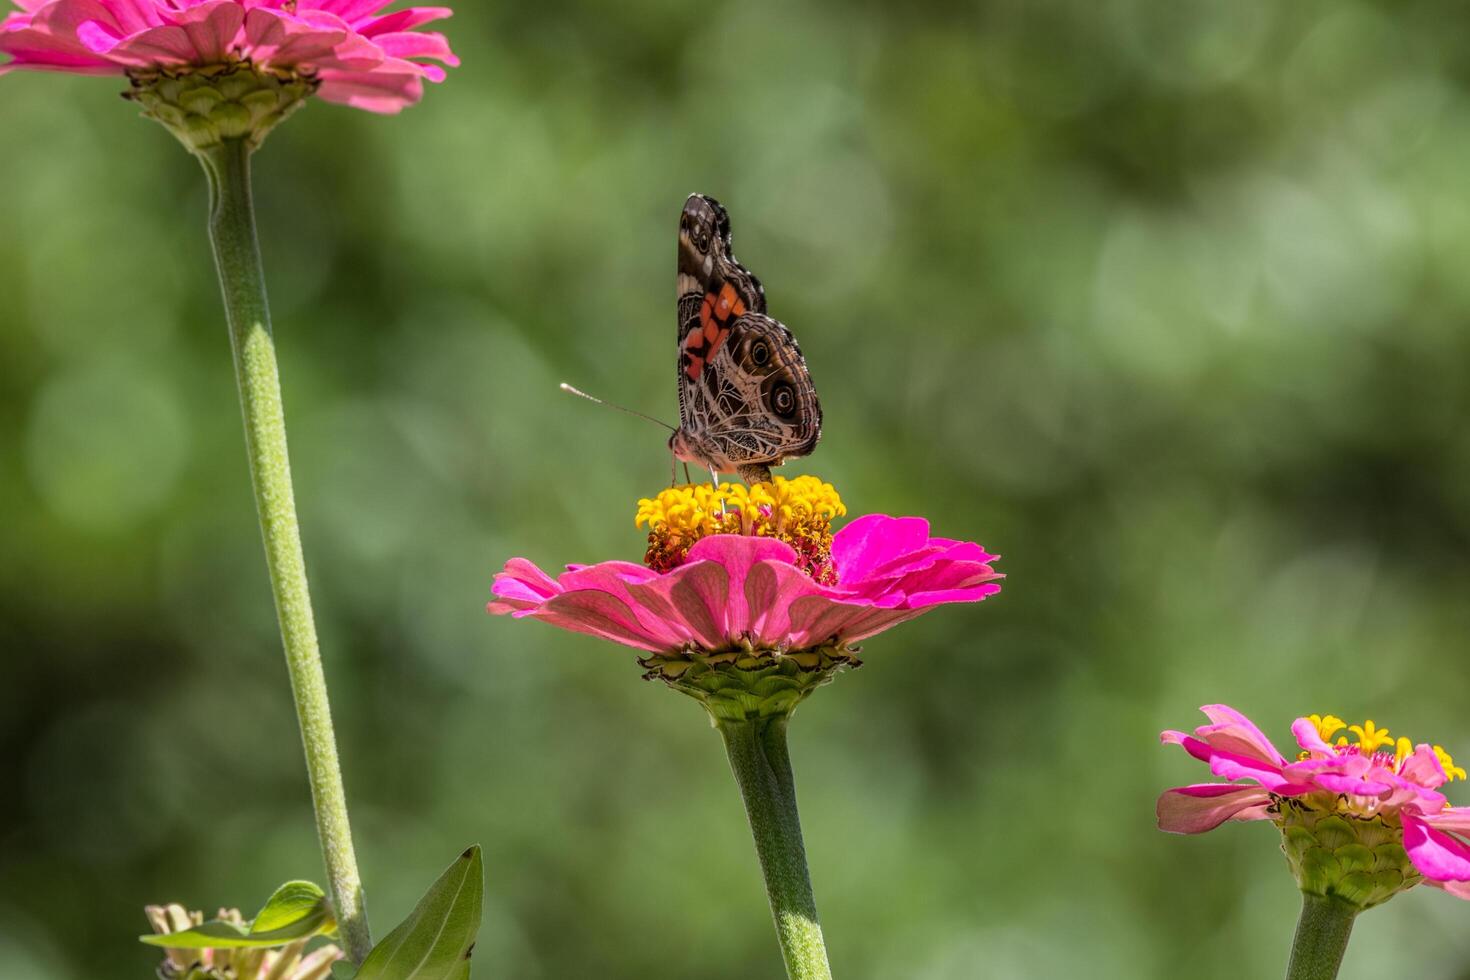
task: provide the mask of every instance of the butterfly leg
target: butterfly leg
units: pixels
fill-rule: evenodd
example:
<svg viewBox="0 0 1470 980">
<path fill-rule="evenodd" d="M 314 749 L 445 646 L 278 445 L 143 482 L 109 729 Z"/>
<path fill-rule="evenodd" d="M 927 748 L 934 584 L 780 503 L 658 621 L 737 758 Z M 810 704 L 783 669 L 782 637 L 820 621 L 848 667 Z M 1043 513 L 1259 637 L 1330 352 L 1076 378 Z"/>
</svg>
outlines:
<svg viewBox="0 0 1470 980">
<path fill-rule="evenodd" d="M 686 485 L 692 482 L 688 466 L 686 461 L 683 465 L 685 479 Z"/>
<path fill-rule="evenodd" d="M 718 474 L 712 465 L 709 468 L 711 479 L 711 486 L 717 493 L 719 486 Z M 722 496 L 720 500 L 721 511 L 720 512 L 722 522 L 728 514 L 726 500 Z"/>
</svg>

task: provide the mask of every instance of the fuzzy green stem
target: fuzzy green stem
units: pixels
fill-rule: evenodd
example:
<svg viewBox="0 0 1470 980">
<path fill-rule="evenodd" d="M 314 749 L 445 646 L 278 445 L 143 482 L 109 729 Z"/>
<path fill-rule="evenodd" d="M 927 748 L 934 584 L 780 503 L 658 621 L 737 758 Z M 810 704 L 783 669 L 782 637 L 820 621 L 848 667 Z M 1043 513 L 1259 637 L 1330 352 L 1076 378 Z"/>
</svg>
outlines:
<svg viewBox="0 0 1470 980">
<path fill-rule="evenodd" d="M 1294 940 L 1285 980 L 1336 980 L 1358 909 L 1344 901 L 1303 893 L 1303 905 Z"/>
<path fill-rule="evenodd" d="M 209 227 L 229 328 L 254 491 L 270 577 L 306 759 L 319 837 L 341 938 L 350 959 L 360 964 L 372 948 L 361 884 L 356 862 L 322 663 L 320 657 L 291 482 L 284 417 L 264 279 L 254 221 L 249 164 L 250 149 L 245 140 L 236 137 L 197 151 L 209 179 L 211 198 Z"/>
<path fill-rule="evenodd" d="M 786 739 L 788 716 L 783 714 L 744 720 L 722 720 L 717 723 L 745 805 L 788 975 L 793 980 L 830 980 L 831 975 L 808 872 Z"/>
</svg>

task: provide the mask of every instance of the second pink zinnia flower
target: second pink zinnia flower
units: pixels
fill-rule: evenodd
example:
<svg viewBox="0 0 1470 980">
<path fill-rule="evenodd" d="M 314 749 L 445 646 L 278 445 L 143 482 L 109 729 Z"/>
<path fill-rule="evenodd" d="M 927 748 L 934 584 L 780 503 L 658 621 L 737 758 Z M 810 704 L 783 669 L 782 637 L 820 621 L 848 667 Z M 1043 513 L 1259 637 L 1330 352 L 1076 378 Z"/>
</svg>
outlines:
<svg viewBox="0 0 1470 980">
<path fill-rule="evenodd" d="M 451 15 L 446 7 L 417 7 L 384 13 L 385 0 L 44 0 L 14 0 L 19 8 L 0 22 L 0 50 L 14 59 L 0 67 L 0 73 L 18 69 L 50 70 L 90 74 L 177 75 L 196 69 L 247 66 L 260 73 L 309 81 L 323 99 L 379 113 L 395 112 L 421 99 L 424 79 L 442 81 L 445 70 L 433 61 L 453 66 L 458 63 L 443 35 L 417 30 L 425 24 Z"/>
<path fill-rule="evenodd" d="M 1167 744 L 1178 744 L 1226 782 L 1195 784 L 1168 790 L 1157 801 L 1159 828 L 1176 833 L 1201 833 L 1229 821 L 1272 820 L 1282 832 L 1282 847 L 1301 888 L 1306 894 L 1342 900 L 1357 908 L 1369 908 L 1422 881 L 1465 899 L 1470 896 L 1470 808 L 1450 806 L 1439 788 L 1466 774 L 1441 747 L 1398 738 L 1369 721 L 1351 727 L 1332 715 L 1300 717 L 1290 726 L 1300 750 L 1294 759 L 1286 759 L 1248 718 L 1225 705 L 1207 705 L 1202 709 L 1212 722 L 1189 734 L 1166 730 L 1160 737 Z M 1328 741 L 1341 730 L 1352 732 L 1355 742 L 1344 736 Z"/>
</svg>

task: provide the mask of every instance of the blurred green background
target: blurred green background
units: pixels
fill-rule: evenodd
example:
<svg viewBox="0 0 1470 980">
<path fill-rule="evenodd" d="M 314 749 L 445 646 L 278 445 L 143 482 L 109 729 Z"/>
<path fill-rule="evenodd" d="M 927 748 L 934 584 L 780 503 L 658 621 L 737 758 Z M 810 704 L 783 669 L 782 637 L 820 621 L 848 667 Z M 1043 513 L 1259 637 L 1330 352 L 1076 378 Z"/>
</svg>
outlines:
<svg viewBox="0 0 1470 980">
<path fill-rule="evenodd" d="M 674 233 L 684 195 L 699 189 L 730 206 L 738 255 L 766 282 L 770 309 L 800 337 L 827 414 L 816 455 L 785 468 L 834 481 L 853 512 L 915 513 L 1004 555 L 1005 592 L 981 606 L 946 609 L 867 643 L 866 664 L 800 709 L 792 744 L 816 889 L 836 973 L 843 978 L 1275 977 L 1282 969 L 1298 902 L 1269 826 L 1230 826 L 1200 838 L 1164 837 L 1152 827 L 1156 794 L 1205 774 L 1156 732 L 1200 723 L 1197 704 L 1233 703 L 1285 745 L 1291 718 L 1314 711 L 1364 718 L 1470 756 L 1470 563 L 1470 334 L 1470 42 L 1460 4 L 1166 0 L 878 4 L 549 0 L 534 5 L 466 4 L 446 28 L 465 65 L 398 119 L 312 104 L 257 155 L 257 193 L 307 548 L 369 908 L 380 936 L 466 843 L 483 842 L 489 884 L 475 975 L 488 978 L 759 978 L 781 973 L 751 844 L 720 744 L 694 703 L 646 682 L 624 649 L 482 612 L 492 574 L 513 554 L 554 565 L 642 554 L 633 505 L 668 480 L 663 433 L 556 392 L 561 379 L 668 419 L 675 415 Z M 116 98 L 121 80 L 14 74 L 0 80 L 0 787 L 0 978 L 148 976 L 157 957 L 134 942 L 145 902 L 255 908 L 281 879 L 322 875 L 253 509 L 227 342 L 205 237 L 203 176 L 167 134 Z M 1470 978 L 1470 908 L 1424 887 L 1361 919 L 1342 977 Z"/>
</svg>

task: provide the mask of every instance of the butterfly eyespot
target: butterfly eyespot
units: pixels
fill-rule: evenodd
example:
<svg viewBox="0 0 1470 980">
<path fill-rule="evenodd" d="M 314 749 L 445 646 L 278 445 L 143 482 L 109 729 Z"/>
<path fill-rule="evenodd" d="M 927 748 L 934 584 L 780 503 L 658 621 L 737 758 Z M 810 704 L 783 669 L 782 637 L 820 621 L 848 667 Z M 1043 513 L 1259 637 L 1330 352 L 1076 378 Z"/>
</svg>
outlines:
<svg viewBox="0 0 1470 980">
<path fill-rule="evenodd" d="M 778 415 L 787 416 L 793 412 L 795 407 L 795 395 L 791 385 L 782 383 L 771 392 L 771 406 Z"/>
<path fill-rule="evenodd" d="M 756 343 L 751 350 L 751 356 L 753 363 L 757 366 L 763 366 L 770 360 L 770 353 L 768 347 L 763 343 Z"/>
</svg>

